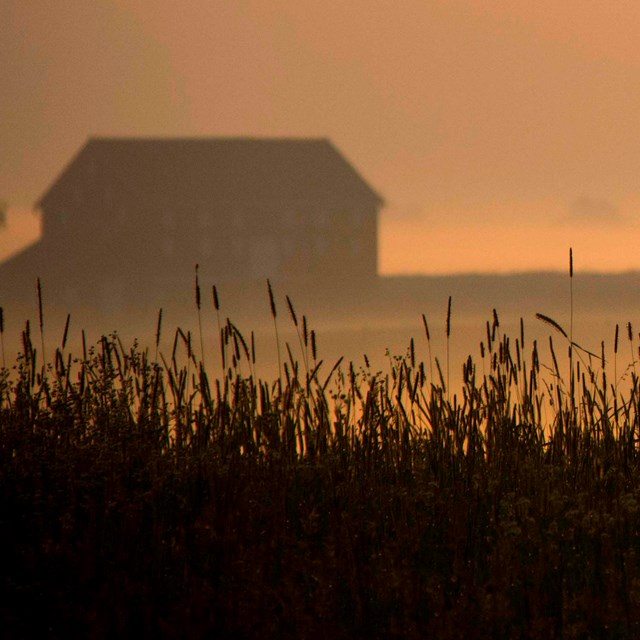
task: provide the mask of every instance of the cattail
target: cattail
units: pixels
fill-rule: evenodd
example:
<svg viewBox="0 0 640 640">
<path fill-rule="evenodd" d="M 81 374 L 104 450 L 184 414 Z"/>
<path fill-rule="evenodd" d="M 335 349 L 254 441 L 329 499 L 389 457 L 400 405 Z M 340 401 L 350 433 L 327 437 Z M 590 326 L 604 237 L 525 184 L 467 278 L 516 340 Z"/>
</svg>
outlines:
<svg viewBox="0 0 640 640">
<path fill-rule="evenodd" d="M 633 342 L 633 334 L 631 321 L 627 323 L 628 337 L 629 341 Z"/>
<path fill-rule="evenodd" d="M 450 337 L 450 333 L 451 323 L 450 325 L 451 317 L 451 313 L 452 297 L 450 296 L 449 295 L 448 306 L 446 324 L 446 337 L 448 338 Z"/>
<path fill-rule="evenodd" d="M 614 354 L 617 354 L 618 350 L 619 327 L 617 323 L 615 329 L 614 348 Z"/>
<path fill-rule="evenodd" d="M 310 335 L 311 338 L 312 356 L 315 362 L 316 358 L 317 360 L 317 356 L 316 337 L 315 330 L 311 330 Z"/>
</svg>

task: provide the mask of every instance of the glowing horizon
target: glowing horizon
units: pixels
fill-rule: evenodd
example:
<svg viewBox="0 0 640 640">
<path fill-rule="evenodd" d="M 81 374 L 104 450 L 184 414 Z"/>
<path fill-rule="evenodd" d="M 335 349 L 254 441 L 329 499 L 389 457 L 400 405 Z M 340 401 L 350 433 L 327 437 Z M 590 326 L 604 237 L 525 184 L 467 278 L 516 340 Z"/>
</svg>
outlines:
<svg viewBox="0 0 640 640">
<path fill-rule="evenodd" d="M 497 274 L 523 272 L 566 271 L 568 248 L 573 247 L 577 271 L 611 273 L 640 270 L 640 257 L 637 252 L 637 239 L 640 234 L 640 224 L 628 219 L 611 222 L 592 220 L 590 224 L 579 227 L 570 220 L 561 218 L 562 208 L 537 203 L 548 215 L 529 216 L 526 221 L 514 226 L 495 209 L 493 219 L 483 222 L 483 211 L 479 212 L 478 220 L 461 227 L 445 219 L 428 221 L 419 218 L 389 219 L 383 210 L 379 226 L 379 274 L 383 276 L 405 275 L 410 276 L 478 273 Z M 40 239 L 41 229 L 39 213 L 26 209 L 9 208 L 7 219 L 7 226 L 0 231 L 0 262 L 4 262 Z M 547 254 L 540 256 L 540 246 L 544 246 Z"/>
<path fill-rule="evenodd" d="M 547 0 L 525 5 L 501 0 L 413 0 L 378 8 L 363 0 L 334 5 L 283 0 L 224 3 L 194 0 L 177 10 L 145 0 L 86 3 L 75 0 L 48 12 L 42 4 L 7 0 L 0 5 L 5 48 L 0 67 L 4 93 L 12 99 L 0 102 L 0 200 L 7 200 L 14 211 L 31 207 L 89 136 L 327 136 L 387 203 L 381 215 L 379 261 L 381 274 L 493 272 L 563 269 L 567 247 L 573 245 L 582 267 L 594 271 L 623 271 L 640 268 L 632 242 L 640 230 L 640 140 L 633 133 L 639 130 L 640 7 L 634 1 L 621 0 L 612 12 L 609 3 Z M 5 257 L 38 237 L 33 219 L 0 232 L 0 257 Z"/>
</svg>

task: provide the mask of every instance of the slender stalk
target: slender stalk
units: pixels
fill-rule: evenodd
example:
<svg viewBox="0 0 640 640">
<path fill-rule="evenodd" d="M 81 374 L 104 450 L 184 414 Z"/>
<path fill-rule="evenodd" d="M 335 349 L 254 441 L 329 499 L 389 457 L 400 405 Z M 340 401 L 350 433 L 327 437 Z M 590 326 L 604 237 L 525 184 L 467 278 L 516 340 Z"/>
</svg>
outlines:
<svg viewBox="0 0 640 640">
<path fill-rule="evenodd" d="M 220 318 L 220 306 L 217 288 L 214 284 L 212 287 L 212 294 L 213 302 L 216 313 L 221 358 L 222 375 L 224 377 L 226 369 L 226 362 L 225 343 Z"/>
<path fill-rule="evenodd" d="M 575 396 L 575 376 L 573 362 L 573 327 L 574 317 L 573 294 L 573 255 L 572 248 L 570 248 L 569 257 L 570 292 L 570 318 L 569 341 L 569 352 L 570 374 L 570 399 L 571 407 L 570 407 L 572 423 L 574 418 Z"/>
<path fill-rule="evenodd" d="M 447 396 L 449 399 L 450 387 L 450 344 L 451 322 L 451 312 L 452 298 L 453 297 L 449 296 L 447 313 L 446 326 L 446 348 L 447 370 Z"/>
<path fill-rule="evenodd" d="M 2 365 L 3 369 L 6 369 L 5 351 L 4 342 L 4 311 L 2 307 L 0 307 L 0 344 L 2 359 Z"/>
<path fill-rule="evenodd" d="M 201 354 L 201 360 L 203 367 L 205 364 L 204 347 L 202 327 L 201 310 L 201 295 L 199 281 L 199 276 L 198 272 L 199 268 L 199 264 L 196 264 L 195 269 L 195 299 L 197 308 L 199 335 Z"/>
<path fill-rule="evenodd" d="M 275 331 L 278 364 L 279 378 L 279 384 L 282 385 L 282 367 L 280 351 L 280 345 L 278 329 L 277 322 L 277 312 L 272 286 L 269 279 L 267 279 L 268 290 L 270 305 L 271 314 L 273 319 Z"/>
<path fill-rule="evenodd" d="M 37 281 L 37 294 L 38 300 L 39 322 L 39 327 L 41 340 L 42 356 L 43 366 L 42 364 L 42 369 L 43 377 L 46 367 L 46 357 L 45 350 L 44 331 L 43 308 L 42 291 L 40 278 L 38 276 Z"/>
<path fill-rule="evenodd" d="M 158 364 L 157 363 L 158 357 L 158 352 L 161 335 L 163 310 L 160 307 L 158 315 L 155 338 L 155 348 L 154 363 Z"/>
</svg>

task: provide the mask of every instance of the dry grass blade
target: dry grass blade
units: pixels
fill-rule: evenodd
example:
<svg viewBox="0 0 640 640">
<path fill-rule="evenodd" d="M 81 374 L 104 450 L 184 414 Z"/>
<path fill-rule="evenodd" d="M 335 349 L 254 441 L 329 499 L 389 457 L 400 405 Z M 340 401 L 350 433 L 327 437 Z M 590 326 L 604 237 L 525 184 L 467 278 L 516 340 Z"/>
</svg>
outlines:
<svg viewBox="0 0 640 640">
<path fill-rule="evenodd" d="M 290 315 L 295 326 L 298 327 L 298 321 L 297 316 L 290 298 L 287 294 L 286 296 L 286 300 L 290 314 Z"/>
<path fill-rule="evenodd" d="M 158 314 L 156 329 L 155 336 L 155 353 L 154 360 L 157 362 L 158 349 L 159 347 L 161 337 L 162 323 L 163 311 L 160 307 Z"/>
<path fill-rule="evenodd" d="M 0 346 L 2 354 L 2 365 L 3 369 L 6 369 L 5 351 L 4 340 L 4 311 L 3 307 L 0 307 Z"/>
<path fill-rule="evenodd" d="M 561 325 L 551 318 L 541 313 L 536 313 L 536 318 L 551 326 L 559 332 L 566 338 L 569 339 L 569 337 L 565 330 L 561 326 Z"/>
<path fill-rule="evenodd" d="M 196 263 L 195 268 L 195 300 L 198 311 L 201 307 L 201 294 L 199 282 L 199 264 Z"/>
<path fill-rule="evenodd" d="M 76 361 L 57 350 L 52 364 L 57 378 L 50 384 L 37 376 L 29 323 L 22 333 L 23 349 L 15 368 L 0 373 L 0 500 L 4 513 L 5 605 L 32 611 L 35 596 L 38 616 L 4 619 L 6 637 L 45 637 L 49 630 L 81 629 L 97 637 L 118 611 L 116 630 L 124 637 L 183 636 L 185 618 L 202 637 L 253 637 L 258 624 L 275 637 L 368 637 L 375 635 L 410 637 L 477 636 L 478 614 L 496 636 L 545 637 L 569 620 L 582 620 L 585 601 L 595 629 L 632 629 L 637 617 L 633 585 L 640 583 L 640 567 L 632 561 L 620 572 L 620 559 L 632 558 L 637 547 L 640 381 L 631 375 L 630 391 L 607 383 L 602 350 L 602 375 L 577 361 L 576 411 L 570 411 L 562 372 L 549 336 L 551 368 L 541 364 L 535 339 L 527 362 L 523 321 L 514 343 L 505 333 L 493 344 L 498 324 L 497 312 L 480 349 L 488 370 L 478 381 L 472 356 L 462 364 L 462 395 L 456 395 L 436 358 L 437 371 L 429 386 L 412 337 L 403 357 L 390 357 L 390 372 L 375 374 L 365 353 L 366 371 L 340 358 L 320 381 L 315 334 L 301 317 L 305 348 L 310 341 L 315 364 L 301 385 L 298 361 L 288 342 L 284 372 L 276 382 L 241 375 L 241 359 L 256 360 L 253 331 L 250 346 L 231 319 L 219 331 L 222 352 L 234 363 L 213 380 L 193 353 L 191 331 L 176 329 L 171 360 L 160 355 L 164 367 L 147 362 L 147 350 L 127 350 L 116 333 L 88 349 L 85 340 L 77 377 L 71 373 Z M 557 322 L 537 314 L 553 331 L 568 337 Z M 79 588 L 86 607 L 62 607 L 57 604 L 78 601 Z M 159 349 L 162 313 L 160 309 L 154 342 Z M 594 540 L 607 547 L 594 561 Z M 265 606 L 265 596 L 287 607 Z M 450 333 L 451 302 L 447 310 L 447 338 Z M 5 329 L 0 309 L 0 338 Z"/>
<path fill-rule="evenodd" d="M 67 315 L 64 328 L 62 342 L 62 350 L 64 350 L 66 346 L 67 341 L 70 322 L 70 314 L 67 314 Z"/>
<path fill-rule="evenodd" d="M 340 357 L 334 365 L 330 372 L 329 373 L 323 385 L 322 386 L 322 391 L 326 391 L 327 388 L 335 371 L 337 370 L 344 359 L 344 357 Z"/>
<path fill-rule="evenodd" d="M 40 332 L 42 353 L 43 363 L 43 367 L 42 371 L 44 375 L 46 365 L 45 344 L 44 333 L 43 304 L 41 282 L 39 276 L 37 279 L 37 295 L 38 303 L 39 325 Z"/>
<path fill-rule="evenodd" d="M 268 291 L 270 306 L 271 314 L 274 319 L 277 317 L 277 311 L 273 291 L 271 283 L 269 279 L 267 279 Z"/>
</svg>

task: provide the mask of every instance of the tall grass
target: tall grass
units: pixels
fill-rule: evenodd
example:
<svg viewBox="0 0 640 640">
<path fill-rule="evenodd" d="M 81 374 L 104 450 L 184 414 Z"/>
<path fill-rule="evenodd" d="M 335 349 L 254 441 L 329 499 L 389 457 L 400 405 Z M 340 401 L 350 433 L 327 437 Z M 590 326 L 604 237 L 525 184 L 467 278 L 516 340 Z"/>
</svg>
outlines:
<svg viewBox="0 0 640 640">
<path fill-rule="evenodd" d="M 0 375 L 0 614 L 7 637 L 595 637 L 634 637 L 640 632 L 639 381 L 633 371 L 628 385 L 608 384 L 604 358 L 581 349 L 555 320 L 541 316 L 575 351 L 567 386 L 550 339 L 550 356 L 542 356 L 536 342 L 525 352 L 524 322 L 515 341 L 502 334 L 496 311 L 482 347 L 482 372 L 470 356 L 464 363 L 462 388 L 454 394 L 444 375 L 433 376 L 427 323 L 428 367 L 417 357 L 413 340 L 405 356 L 392 357 L 388 372 L 375 372 L 367 365 L 322 362 L 304 316 L 302 335 L 292 301 L 286 298 L 299 345 L 286 345 L 277 380 L 265 381 L 255 375 L 255 348 L 231 321 L 218 322 L 222 373 L 212 378 L 192 347 L 190 332 L 176 329 L 171 356 L 159 353 L 162 313 L 158 317 L 153 358 L 135 343 L 127 348 L 114 333 L 74 358 L 64 350 L 68 328 L 51 364 L 40 361 L 27 325 L 18 362 Z M 269 303 L 276 323 L 275 294 L 269 284 Z M 452 302 L 448 302 L 447 339 L 450 332 Z M 220 304 L 213 289 L 216 315 Z"/>
</svg>

